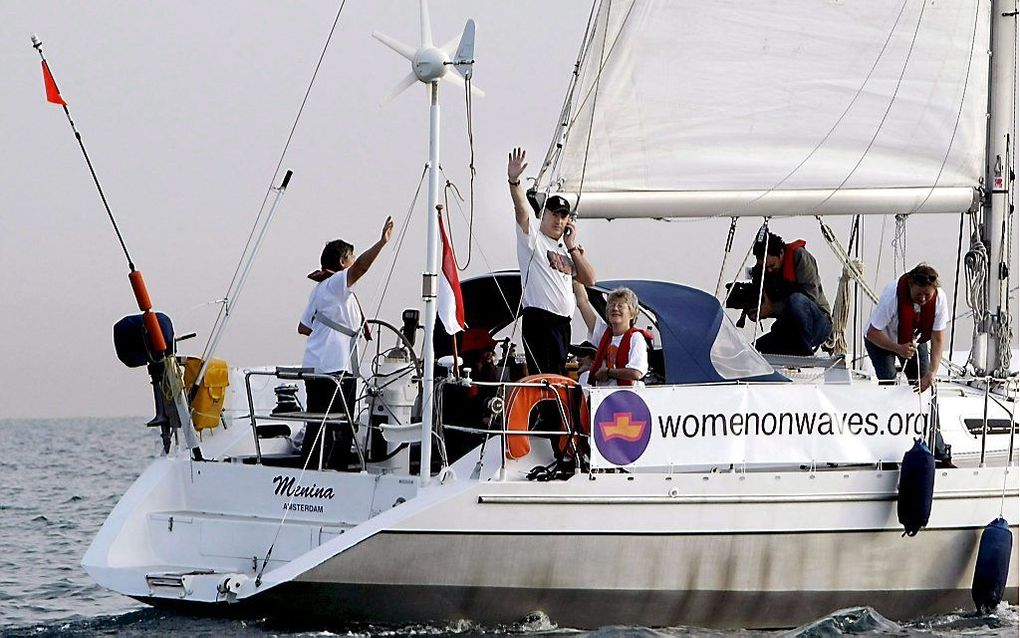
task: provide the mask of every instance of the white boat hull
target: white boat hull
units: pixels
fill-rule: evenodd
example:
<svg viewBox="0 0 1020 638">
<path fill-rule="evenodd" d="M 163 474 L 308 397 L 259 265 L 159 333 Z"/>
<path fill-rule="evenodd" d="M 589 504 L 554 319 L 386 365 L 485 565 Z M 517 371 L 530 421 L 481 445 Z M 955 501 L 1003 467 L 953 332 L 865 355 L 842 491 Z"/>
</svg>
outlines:
<svg viewBox="0 0 1020 638">
<path fill-rule="evenodd" d="M 270 485 L 280 469 L 227 463 L 192 463 L 182 459 L 157 461 L 113 513 L 83 562 L 100 584 L 155 605 L 204 605 L 210 613 L 271 614 L 294 620 L 357 620 L 394 622 L 467 619 L 485 623 L 511 622 L 540 609 L 562 626 L 587 627 L 623 623 L 763 628 L 792 626 L 847 606 L 870 605 L 888 617 L 901 619 L 971 607 L 970 589 L 981 529 L 999 514 L 1001 503 L 1015 533 L 1019 506 L 1015 471 L 1004 477 L 1004 467 L 939 469 L 932 519 L 915 538 L 903 537 L 896 516 L 897 471 L 845 470 L 651 475 L 617 474 L 579 475 L 566 482 L 461 479 L 419 491 L 404 477 L 322 472 L 308 473 L 302 483 L 334 486 L 338 504 L 316 512 L 315 499 L 292 499 L 309 507 L 289 510 L 287 523 L 279 524 L 286 498 L 253 486 Z M 181 587 L 161 587 L 152 575 L 181 575 Z M 1006 599 L 1017 603 L 1017 571 L 1013 569 L 1007 584 Z M 223 582 L 234 577 L 238 588 L 225 596 Z M 487 455 L 488 467 L 498 467 L 498 450 Z M 262 569 L 270 544 L 275 549 Z"/>
</svg>

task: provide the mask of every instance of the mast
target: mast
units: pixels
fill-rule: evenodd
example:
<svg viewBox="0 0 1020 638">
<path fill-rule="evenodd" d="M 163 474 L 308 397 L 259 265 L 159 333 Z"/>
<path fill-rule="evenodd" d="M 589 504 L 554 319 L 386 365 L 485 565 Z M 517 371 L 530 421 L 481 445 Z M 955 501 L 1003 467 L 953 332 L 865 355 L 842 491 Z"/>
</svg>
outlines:
<svg viewBox="0 0 1020 638">
<path fill-rule="evenodd" d="M 986 287 L 988 315 L 975 324 L 975 345 L 983 344 L 972 353 L 972 361 L 978 374 L 1002 377 L 1008 376 L 1010 365 L 1010 348 L 1011 318 L 1008 305 L 1009 283 L 1009 246 L 1011 242 L 1013 210 L 1012 206 L 1015 196 L 1014 158 L 1016 153 L 1016 106 L 1017 24 L 1017 0 L 992 0 L 991 7 L 988 136 L 985 167 L 985 192 L 980 225 L 980 237 L 988 252 Z"/>
<path fill-rule="evenodd" d="M 439 191 L 439 147 L 440 115 L 438 79 L 429 83 L 430 107 L 428 197 L 426 262 L 422 282 L 422 294 L 425 318 L 422 360 L 423 371 L 422 384 L 422 412 L 419 480 L 422 486 L 429 484 L 431 468 L 431 444 L 434 409 L 434 332 L 437 313 L 438 271 L 438 219 L 437 210 Z"/>
</svg>

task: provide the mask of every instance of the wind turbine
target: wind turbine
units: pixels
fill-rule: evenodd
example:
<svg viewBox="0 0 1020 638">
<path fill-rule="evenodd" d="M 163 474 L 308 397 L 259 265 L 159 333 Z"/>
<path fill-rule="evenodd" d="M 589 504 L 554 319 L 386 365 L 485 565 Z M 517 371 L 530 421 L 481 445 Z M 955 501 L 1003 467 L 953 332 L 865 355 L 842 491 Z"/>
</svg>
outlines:
<svg viewBox="0 0 1020 638">
<path fill-rule="evenodd" d="M 423 275 L 422 290 L 425 319 L 425 334 L 422 357 L 423 379 L 421 439 L 420 486 L 428 485 L 430 477 L 434 395 L 434 352 L 433 339 L 437 310 L 438 270 L 438 227 L 440 110 L 438 98 L 440 81 L 444 80 L 463 88 L 472 75 L 475 27 L 473 19 L 468 20 L 460 37 L 440 47 L 434 46 L 427 0 L 420 0 L 420 46 L 415 49 L 379 32 L 373 32 L 374 37 L 410 62 L 412 69 L 383 100 L 384 104 L 417 82 L 422 82 L 429 87 L 430 113 L 428 178 L 427 243 L 425 271 Z M 474 94 L 485 95 L 471 85 Z M 451 66 L 457 75 L 448 73 Z"/>
</svg>

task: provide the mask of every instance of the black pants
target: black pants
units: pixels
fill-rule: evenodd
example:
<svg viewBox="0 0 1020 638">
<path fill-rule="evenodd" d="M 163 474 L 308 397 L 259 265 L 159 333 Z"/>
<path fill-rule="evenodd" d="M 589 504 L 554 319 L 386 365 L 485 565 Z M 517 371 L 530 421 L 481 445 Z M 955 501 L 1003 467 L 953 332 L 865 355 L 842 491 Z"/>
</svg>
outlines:
<svg viewBox="0 0 1020 638">
<path fill-rule="evenodd" d="M 571 319 L 542 309 L 525 307 L 522 314 L 522 336 L 526 358 L 530 374 L 545 373 L 564 374 L 570 339 Z"/>
<path fill-rule="evenodd" d="M 330 415 L 343 416 L 345 404 L 351 417 L 355 418 L 354 407 L 356 396 L 356 378 L 345 373 L 340 373 L 340 390 L 333 399 L 334 394 L 337 390 L 335 382 L 327 379 L 305 379 L 308 408 L 308 412 L 324 414 L 329 410 Z M 328 424 L 320 442 L 324 444 L 322 452 L 323 460 L 323 468 L 338 469 L 346 469 L 347 464 L 352 461 L 353 428 L 348 424 Z M 303 465 L 311 457 L 308 467 L 313 469 L 318 467 L 319 447 L 316 443 L 319 438 L 320 421 L 310 421 L 306 423 L 301 455 Z"/>
</svg>

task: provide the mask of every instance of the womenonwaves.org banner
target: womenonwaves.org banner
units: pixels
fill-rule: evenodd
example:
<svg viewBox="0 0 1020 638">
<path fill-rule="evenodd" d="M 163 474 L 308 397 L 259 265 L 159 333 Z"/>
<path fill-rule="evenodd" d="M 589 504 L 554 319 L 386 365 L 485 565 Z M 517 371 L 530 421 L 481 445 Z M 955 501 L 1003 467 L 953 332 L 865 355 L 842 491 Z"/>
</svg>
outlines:
<svg viewBox="0 0 1020 638">
<path fill-rule="evenodd" d="M 900 461 L 916 437 L 926 439 L 930 422 L 929 393 L 920 400 L 909 386 L 811 386 L 785 385 L 735 385 L 651 387 L 633 389 L 591 388 L 591 466 L 599 469 L 625 466 L 644 467 L 719 464 L 824 463 L 876 463 L 880 461 Z"/>
</svg>

